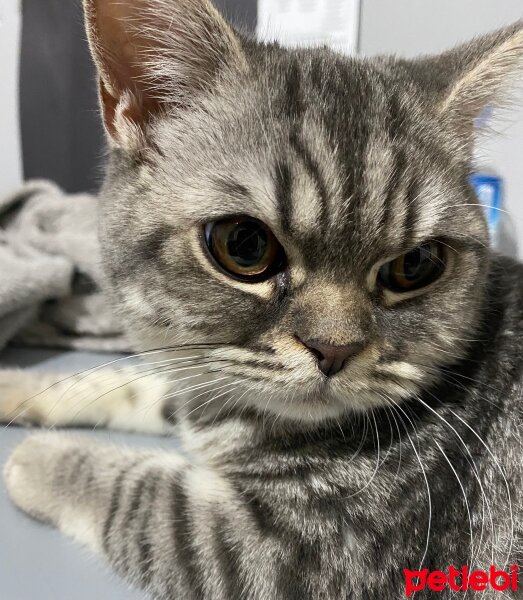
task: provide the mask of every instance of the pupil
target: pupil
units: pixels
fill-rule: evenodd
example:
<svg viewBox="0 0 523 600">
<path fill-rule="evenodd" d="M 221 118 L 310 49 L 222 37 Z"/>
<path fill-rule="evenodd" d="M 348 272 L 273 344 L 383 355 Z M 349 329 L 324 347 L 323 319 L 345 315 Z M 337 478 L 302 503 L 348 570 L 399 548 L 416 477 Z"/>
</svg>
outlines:
<svg viewBox="0 0 523 600">
<path fill-rule="evenodd" d="M 425 270 L 429 266 L 430 252 L 426 247 L 421 247 L 407 254 L 404 259 L 404 275 L 408 280 L 413 280 L 419 277 Z"/>
<path fill-rule="evenodd" d="M 243 267 L 250 267 L 258 265 L 265 255 L 268 244 L 268 239 L 266 231 L 254 222 L 245 222 L 236 226 L 231 232 L 227 241 L 227 247 L 230 257 L 239 265 Z"/>
</svg>

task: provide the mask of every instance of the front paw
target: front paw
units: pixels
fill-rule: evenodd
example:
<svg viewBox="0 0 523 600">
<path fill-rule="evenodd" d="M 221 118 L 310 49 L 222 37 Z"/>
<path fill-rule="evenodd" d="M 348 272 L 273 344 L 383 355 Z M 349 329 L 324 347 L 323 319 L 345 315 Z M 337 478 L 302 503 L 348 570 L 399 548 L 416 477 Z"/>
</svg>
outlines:
<svg viewBox="0 0 523 600">
<path fill-rule="evenodd" d="M 6 370 L 0 370 L 0 423 L 22 425 L 32 425 L 39 424 L 42 420 L 42 416 L 38 406 L 38 393 L 41 390 L 36 390 L 31 387 L 32 379 L 27 374 L 22 371 Z"/>
<path fill-rule="evenodd" d="M 57 466 L 61 457 L 67 452 L 72 441 L 64 435 L 51 433 L 30 436 L 17 446 L 9 458 L 4 468 L 4 478 L 9 497 L 16 506 L 36 519 L 46 522 L 56 524 L 59 517 L 60 505 L 60 493 L 56 486 L 57 476 Z"/>
</svg>

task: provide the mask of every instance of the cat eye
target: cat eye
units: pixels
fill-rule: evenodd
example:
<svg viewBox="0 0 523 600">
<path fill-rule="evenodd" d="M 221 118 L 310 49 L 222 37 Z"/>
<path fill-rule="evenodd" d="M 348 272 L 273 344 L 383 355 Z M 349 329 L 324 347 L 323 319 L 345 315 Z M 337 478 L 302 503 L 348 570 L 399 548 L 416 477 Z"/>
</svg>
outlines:
<svg viewBox="0 0 523 600">
<path fill-rule="evenodd" d="M 441 242 L 432 241 L 421 245 L 383 265 L 378 274 L 378 282 L 384 287 L 396 293 L 404 293 L 421 289 L 436 281 L 444 272 L 446 265 L 445 260 L 446 256 L 445 247 Z"/>
<path fill-rule="evenodd" d="M 256 219 L 248 217 L 235 217 L 210 223 L 205 226 L 205 240 L 209 251 L 216 264 L 230 276 L 243 281 L 253 283 L 267 280 L 282 270 L 285 262 L 285 254 L 282 247 L 270 229 L 263 223 Z"/>
</svg>

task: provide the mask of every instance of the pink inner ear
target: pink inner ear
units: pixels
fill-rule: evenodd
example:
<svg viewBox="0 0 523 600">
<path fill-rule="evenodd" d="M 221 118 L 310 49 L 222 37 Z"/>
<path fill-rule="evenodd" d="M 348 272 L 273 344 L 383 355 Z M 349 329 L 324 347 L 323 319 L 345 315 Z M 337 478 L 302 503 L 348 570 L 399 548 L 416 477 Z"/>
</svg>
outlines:
<svg viewBox="0 0 523 600">
<path fill-rule="evenodd" d="M 200 93 L 212 86 L 220 69 L 226 66 L 236 69 L 246 69 L 246 63 L 238 38 L 209 0 L 84 0 L 89 37 L 101 80 L 100 91 L 106 127 L 111 136 L 119 143 L 141 133 L 126 125 L 136 125 L 143 130 L 148 120 L 168 104 L 170 108 L 188 107 Z M 118 131 L 121 126 L 125 131 Z"/>
<path fill-rule="evenodd" d="M 140 9 L 145 6 L 143 0 L 93 0 L 93 7 L 89 13 L 90 26 L 97 48 L 96 53 L 101 73 L 100 84 L 100 94 L 102 103 L 104 120 L 107 130 L 112 137 L 117 137 L 116 122 L 118 108 L 123 95 L 127 96 L 128 106 L 121 106 L 120 116 L 140 126 L 147 122 L 151 114 L 159 110 L 160 102 L 148 93 L 143 70 L 144 51 L 152 46 L 151 40 L 139 36 L 139 24 L 137 18 L 140 14 Z"/>
<path fill-rule="evenodd" d="M 138 12 L 140 2 L 129 0 L 95 0 L 95 15 L 96 23 L 92 24 L 97 34 L 97 39 L 101 47 L 102 60 L 105 60 L 106 64 L 102 65 L 104 73 L 108 77 L 110 85 L 116 89 L 108 91 L 118 94 L 126 90 L 135 91 L 143 74 L 140 69 L 137 50 L 140 46 L 140 40 L 133 36 L 132 24 L 136 22 L 136 16 Z"/>
</svg>

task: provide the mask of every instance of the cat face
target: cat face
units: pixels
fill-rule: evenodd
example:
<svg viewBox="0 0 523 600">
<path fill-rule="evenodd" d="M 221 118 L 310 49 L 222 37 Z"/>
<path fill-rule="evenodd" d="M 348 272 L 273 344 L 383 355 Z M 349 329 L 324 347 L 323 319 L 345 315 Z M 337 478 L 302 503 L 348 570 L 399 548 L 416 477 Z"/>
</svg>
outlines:
<svg viewBox="0 0 523 600">
<path fill-rule="evenodd" d="M 103 55 L 95 52 L 102 75 L 102 106 L 113 149 L 103 200 L 101 234 L 108 271 L 122 314 L 142 345 L 160 347 L 182 344 L 213 344 L 204 355 L 219 358 L 219 374 L 231 378 L 248 402 L 298 420 L 320 419 L 377 405 L 394 404 L 438 377 L 440 366 L 460 359 L 476 331 L 488 266 L 488 236 L 482 212 L 469 185 L 472 118 L 493 94 L 471 89 L 470 69 L 492 62 L 493 46 L 514 44 L 512 37 L 522 38 L 520 27 L 484 39 L 473 54 L 462 49 L 438 59 L 449 68 L 434 70 L 435 58 L 411 63 L 386 59 L 353 59 L 322 49 L 291 51 L 243 40 L 203 1 L 152 2 L 128 2 L 127 11 L 151 6 L 148 24 L 163 32 L 161 8 L 184 9 L 176 39 L 162 37 L 156 65 L 150 52 L 153 38 L 135 41 L 135 51 L 145 48 L 141 64 L 158 78 L 160 87 L 151 98 L 137 86 L 143 75 L 121 81 L 105 67 Z M 212 50 L 189 35 L 192 26 L 202 31 L 217 36 Z M 91 5 L 91 36 L 111 36 Z M 184 76 L 185 87 L 175 86 L 184 67 L 196 81 Z M 196 44 L 191 53 L 196 65 L 186 64 L 189 44 Z M 460 69 L 455 56 L 463 56 Z"/>
</svg>

